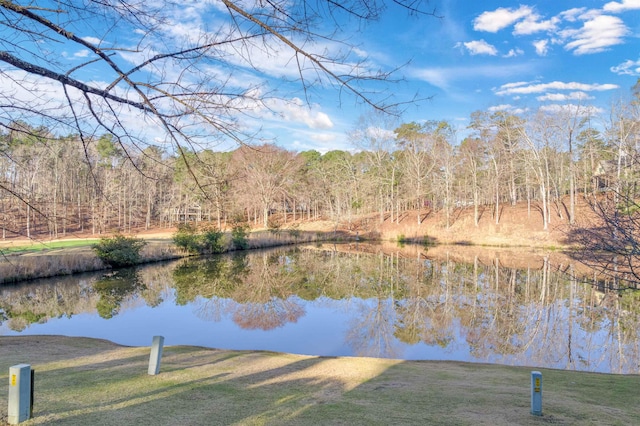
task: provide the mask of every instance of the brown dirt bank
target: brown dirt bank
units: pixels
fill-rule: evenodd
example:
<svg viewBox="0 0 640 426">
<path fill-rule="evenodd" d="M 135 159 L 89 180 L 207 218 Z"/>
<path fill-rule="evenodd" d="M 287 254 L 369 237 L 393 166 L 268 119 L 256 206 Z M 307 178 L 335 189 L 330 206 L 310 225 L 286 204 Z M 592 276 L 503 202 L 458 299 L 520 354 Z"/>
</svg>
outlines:
<svg viewBox="0 0 640 426">
<path fill-rule="evenodd" d="M 481 210 L 479 223 L 476 227 L 473 220 L 473 208 L 455 209 L 450 217 L 449 227 L 446 226 L 446 218 L 442 212 L 434 213 L 422 212 L 423 223 L 417 225 L 417 211 L 409 212 L 401 216 L 400 223 L 392 222 L 388 217 L 383 223 L 379 223 L 379 216 L 370 216 L 362 228 L 366 233 L 366 226 L 371 227 L 370 232 L 379 233 L 385 239 L 395 240 L 402 236 L 407 239 L 418 239 L 427 235 L 437 244 L 460 244 L 502 247 L 565 247 L 572 243 L 566 239 L 569 228 L 566 214 L 554 216 L 547 230 L 543 230 L 543 222 L 539 209 L 534 205 L 529 209 L 525 203 L 514 206 L 508 205 L 501 206 L 498 224 L 496 222 L 492 206 L 486 206 Z M 578 210 L 583 216 L 591 213 L 586 203 L 581 203 Z"/>
<path fill-rule="evenodd" d="M 501 207 L 499 220 L 497 225 L 493 206 L 484 206 L 481 210 L 481 216 L 477 227 L 473 222 L 473 207 L 455 209 L 450 216 L 450 225 L 446 227 L 446 218 L 442 212 L 421 211 L 422 223 L 418 226 L 417 219 L 418 211 L 403 212 L 399 220 L 386 213 L 382 222 L 379 214 L 354 217 L 350 220 L 342 220 L 337 223 L 330 220 L 284 222 L 281 217 L 274 217 L 272 222 L 279 222 L 283 230 L 295 228 L 302 231 L 329 232 L 337 231 L 364 238 L 386 240 L 395 240 L 402 238 L 409 240 L 422 240 L 426 238 L 437 244 L 455 244 L 500 247 L 567 248 L 573 244 L 568 239 L 567 207 L 563 204 L 556 206 L 549 228 L 544 231 L 540 208 L 533 203 L 530 208 L 525 202 L 514 206 L 506 204 Z M 133 235 L 150 240 L 167 240 L 175 232 L 175 228 L 163 229 L 137 230 Z M 0 241 L 0 248 L 25 245 L 34 242 L 46 242 L 52 240 L 45 237 L 30 239 L 21 238 L 8 238 Z M 577 217 L 585 222 L 592 219 L 591 211 L 583 200 L 577 205 Z M 74 234 L 62 239 L 79 239 L 100 238 L 102 235 Z M 253 230 L 263 229 L 258 226 Z"/>
</svg>

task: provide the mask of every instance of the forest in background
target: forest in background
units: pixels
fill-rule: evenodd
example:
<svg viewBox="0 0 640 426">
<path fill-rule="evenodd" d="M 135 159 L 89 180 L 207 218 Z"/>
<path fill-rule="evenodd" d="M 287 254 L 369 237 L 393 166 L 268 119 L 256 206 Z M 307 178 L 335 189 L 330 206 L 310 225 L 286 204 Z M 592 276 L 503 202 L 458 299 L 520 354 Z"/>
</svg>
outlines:
<svg viewBox="0 0 640 426">
<path fill-rule="evenodd" d="M 108 134 L 91 139 L 75 135 L 57 136 L 45 127 L 33 127 L 22 121 L 11 122 L 0 136 L 0 194 L 2 238 L 45 236 L 60 238 L 72 233 L 99 234 L 119 232 L 132 233 L 150 229 L 172 227 L 185 222 L 210 222 L 221 230 L 242 222 L 270 229 L 298 220 L 350 221 L 359 215 L 376 213 L 381 221 L 398 221 L 404 211 L 417 211 L 418 225 L 429 212 L 439 212 L 448 228 L 455 208 L 473 208 L 476 227 L 481 207 L 491 211 L 494 222 L 499 224 L 501 206 L 525 202 L 539 209 L 544 230 L 556 215 L 573 223 L 576 218 L 575 201 L 577 196 L 589 197 L 609 192 L 634 200 L 638 194 L 640 139 L 640 90 L 636 83 L 630 101 L 613 105 L 606 115 L 594 116 L 591 106 L 567 106 L 520 116 L 502 111 L 478 111 L 472 115 L 465 139 L 458 141 L 458 131 L 451 123 L 431 121 L 394 124 L 386 117 L 374 114 L 362 118 L 349 135 L 354 151 L 314 151 L 292 152 L 271 143 L 241 145 L 230 153 L 196 148 L 178 154 L 148 143 L 143 146 L 129 145 Z M 569 198 L 568 206 L 560 201 Z"/>
</svg>

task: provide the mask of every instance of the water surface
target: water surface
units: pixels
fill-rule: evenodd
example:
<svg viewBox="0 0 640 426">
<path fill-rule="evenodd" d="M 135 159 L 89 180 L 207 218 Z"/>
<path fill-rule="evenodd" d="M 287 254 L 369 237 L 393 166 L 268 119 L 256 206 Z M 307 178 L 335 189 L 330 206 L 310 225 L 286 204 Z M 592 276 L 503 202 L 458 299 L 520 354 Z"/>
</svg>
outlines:
<svg viewBox="0 0 640 426">
<path fill-rule="evenodd" d="M 453 360 L 628 374 L 640 373 L 640 298 L 637 293 L 607 293 L 580 278 L 571 264 L 556 265 L 546 255 L 525 256 L 526 262 L 512 262 L 498 254 L 471 256 L 460 262 L 460 248 L 439 248 L 437 255 L 421 247 L 390 248 L 361 245 L 309 245 L 170 262 L 137 268 L 37 281 L 0 289 L 0 335 L 53 334 L 102 338 L 124 345 L 149 346 L 153 335 L 165 336 L 165 345 L 193 345 L 226 349 L 268 350 L 312 355 L 384 357 L 412 360 Z"/>
</svg>

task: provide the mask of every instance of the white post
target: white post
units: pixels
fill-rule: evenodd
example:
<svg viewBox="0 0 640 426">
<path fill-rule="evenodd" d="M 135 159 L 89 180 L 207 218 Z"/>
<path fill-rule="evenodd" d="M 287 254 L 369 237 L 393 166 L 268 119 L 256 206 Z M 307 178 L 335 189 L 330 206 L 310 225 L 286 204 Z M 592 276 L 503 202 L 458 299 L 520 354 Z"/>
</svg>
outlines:
<svg viewBox="0 0 640 426">
<path fill-rule="evenodd" d="M 537 371 L 531 371 L 531 415 L 542 416 L 542 374 Z"/>
<path fill-rule="evenodd" d="M 30 419 L 31 403 L 31 368 L 29 364 L 21 364 L 10 367 L 9 378 L 8 411 L 8 424 L 16 424 Z"/>
<path fill-rule="evenodd" d="M 156 375 L 159 373 L 163 349 L 164 337 L 162 336 L 154 336 L 153 338 L 150 356 L 148 371 L 148 375 Z"/>
</svg>

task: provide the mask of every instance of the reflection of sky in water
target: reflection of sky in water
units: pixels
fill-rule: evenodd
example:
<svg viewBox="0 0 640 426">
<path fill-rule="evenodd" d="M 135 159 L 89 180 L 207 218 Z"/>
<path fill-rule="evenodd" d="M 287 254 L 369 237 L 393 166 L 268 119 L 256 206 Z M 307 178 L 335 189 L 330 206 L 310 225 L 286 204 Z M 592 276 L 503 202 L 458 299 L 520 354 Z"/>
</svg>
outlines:
<svg viewBox="0 0 640 426">
<path fill-rule="evenodd" d="M 294 298 L 296 302 L 304 307 L 305 314 L 295 322 L 268 331 L 243 329 L 233 322 L 231 314 L 222 314 L 215 320 L 202 319 L 199 315 L 210 301 L 200 299 L 184 306 L 176 306 L 174 299 L 170 298 L 154 308 L 141 304 L 123 309 L 119 314 L 108 320 L 102 318 L 97 314 L 79 314 L 69 318 L 54 318 L 42 324 L 32 324 L 22 332 L 10 331 L 4 323 L 0 328 L 0 333 L 4 335 L 35 335 L 42 334 L 92 337 L 106 339 L 122 345 L 137 346 L 149 345 L 154 335 L 165 336 L 165 345 L 190 345 L 226 349 L 249 350 L 263 350 L 311 355 L 332 356 L 389 356 L 411 360 L 445 360 L 490 362 L 519 365 L 518 360 L 496 354 L 484 359 L 471 356 L 469 346 L 459 332 L 459 326 L 454 327 L 456 337 L 445 347 L 419 342 L 411 346 L 392 337 L 389 344 L 394 351 L 385 354 L 385 346 L 371 345 L 362 352 L 345 341 L 351 329 L 358 326 L 353 319 L 361 314 L 356 306 L 373 309 L 377 300 L 342 300 L 320 299 L 310 302 Z"/>
<path fill-rule="evenodd" d="M 110 319 L 103 319 L 97 314 L 78 314 L 71 317 L 53 318 L 42 324 L 34 323 L 21 332 L 11 331 L 6 324 L 0 325 L 0 335 L 35 335 L 42 334 L 92 337 L 106 339 L 122 345 L 137 346 L 149 345 L 154 335 L 165 336 L 165 345 L 191 345 L 227 349 L 250 350 L 264 350 L 312 355 L 333 356 L 353 356 L 357 355 L 345 339 L 353 316 L 350 312 L 356 304 L 370 305 L 372 301 L 319 299 L 311 303 L 297 298 L 291 298 L 304 308 L 304 315 L 295 322 L 267 331 L 243 329 L 234 323 L 230 314 L 221 314 L 218 320 L 204 320 L 197 314 L 207 307 L 202 304 L 212 301 L 199 300 L 184 306 L 177 306 L 172 298 L 169 298 L 154 308 L 141 304 L 121 309 L 119 314 Z M 469 360 L 467 345 L 451 345 L 447 348 L 431 347 L 423 343 L 408 345 L 393 338 L 394 356 L 405 359 Z M 384 356 L 384 353 L 362 353 L 368 356 Z"/>
<path fill-rule="evenodd" d="M 79 313 L 70 317 L 52 318 L 43 324 L 33 323 L 20 332 L 9 329 L 10 320 L 0 325 L 0 335 L 48 334 L 102 338 L 124 345 L 149 346 L 154 335 L 164 335 L 166 345 L 191 345 L 224 349 L 276 351 L 310 355 L 387 357 L 412 360 L 451 360 L 606 372 L 639 374 L 640 366 L 639 328 L 636 312 L 615 312 L 614 306 L 593 298 L 590 287 L 574 283 L 575 289 L 584 288 L 583 292 L 570 303 L 566 282 L 559 278 L 550 285 L 559 295 L 542 302 L 533 283 L 529 287 L 519 284 L 510 291 L 491 283 L 494 274 L 478 273 L 478 285 L 458 284 L 469 277 L 457 275 L 445 265 L 439 272 L 451 274 L 450 284 L 443 284 L 438 275 L 433 283 L 423 283 L 418 286 L 402 281 L 407 289 L 401 300 L 397 282 L 391 295 L 375 281 L 363 280 L 369 293 L 368 298 L 348 297 L 348 291 L 337 291 L 340 301 L 311 293 L 311 302 L 292 295 L 282 301 L 274 294 L 286 276 L 276 276 L 273 293 L 267 291 L 254 295 L 241 293 L 242 302 L 224 298 L 204 298 L 197 282 L 182 290 L 193 290 L 193 301 L 181 306 L 176 305 L 176 292 L 169 279 L 156 277 L 147 300 L 165 300 L 151 308 L 140 294 L 127 296 L 122 302 L 118 313 L 110 319 L 103 319 L 96 313 Z M 28 301 L 32 296 L 41 303 L 40 309 L 58 305 L 49 303 L 57 298 L 63 312 L 81 312 L 95 310 L 98 294 L 92 291 L 91 278 L 79 281 L 70 277 L 41 285 L 31 283 L 16 289 L 0 288 L 0 299 L 20 301 L 22 312 L 29 313 Z M 65 306 L 75 300 L 78 306 Z M 626 340 L 619 339 L 626 329 Z"/>
<path fill-rule="evenodd" d="M 269 331 L 243 329 L 233 322 L 230 315 L 222 315 L 219 321 L 200 319 L 196 313 L 201 309 L 201 300 L 184 306 L 177 306 L 171 298 L 153 308 L 144 305 L 122 310 L 119 314 L 108 320 L 102 318 L 97 314 L 79 314 L 72 317 L 53 318 L 42 324 L 32 324 L 22 332 L 16 332 L 8 329 L 6 323 L 0 326 L 0 333 L 4 335 L 17 335 L 58 334 L 72 336 L 87 336 L 106 339 L 123 345 L 142 346 L 149 344 L 153 335 L 164 335 L 166 345 L 191 345 L 230 349 L 255 349 L 319 355 L 347 355 L 349 350 L 341 339 L 345 332 L 345 319 L 347 315 L 340 306 L 345 301 L 331 301 L 331 306 L 324 302 L 321 306 L 296 299 L 298 303 L 304 305 L 306 313 L 295 323 L 288 323 L 281 327 Z"/>
</svg>

